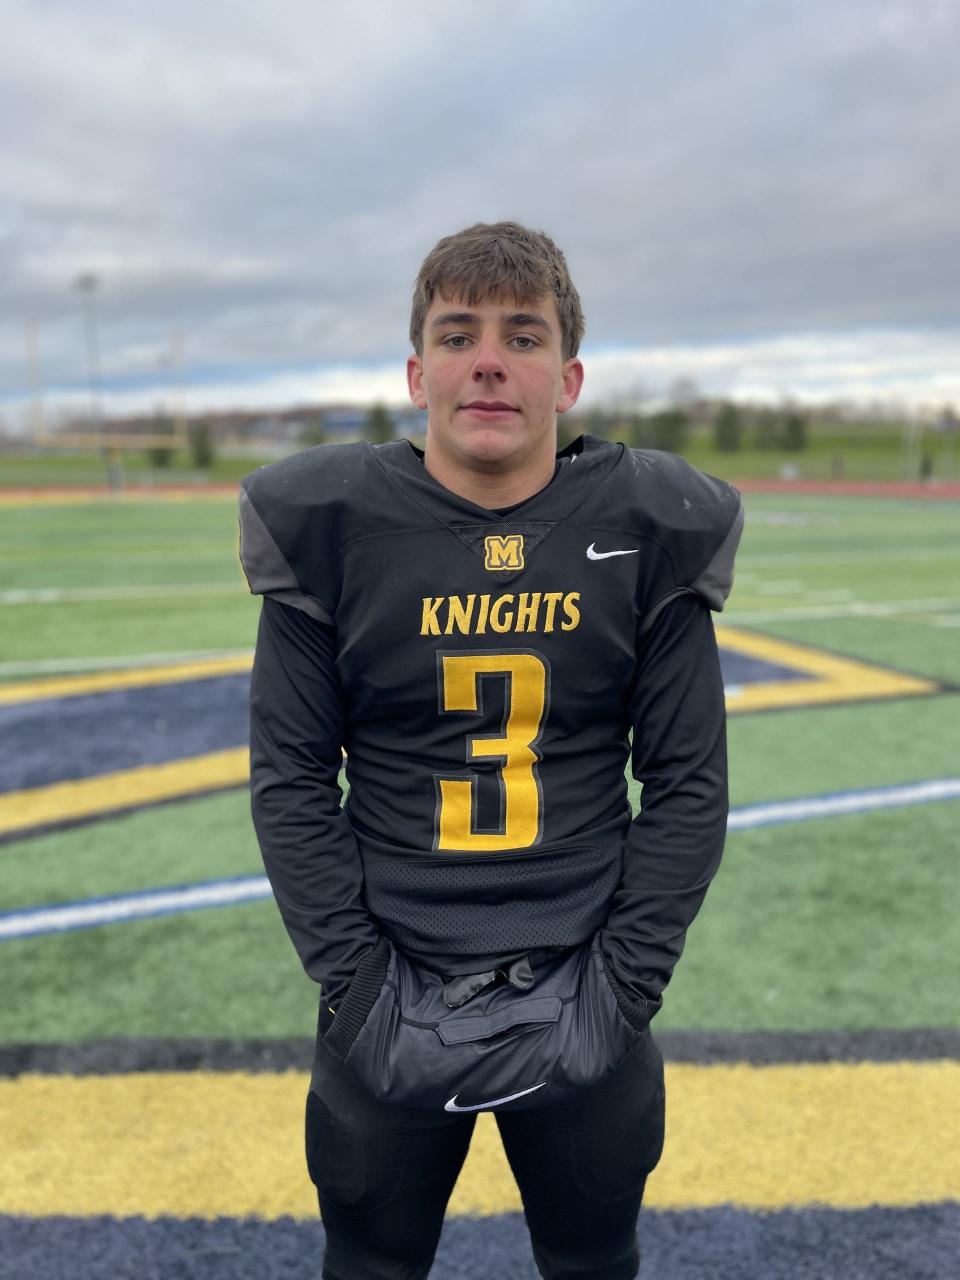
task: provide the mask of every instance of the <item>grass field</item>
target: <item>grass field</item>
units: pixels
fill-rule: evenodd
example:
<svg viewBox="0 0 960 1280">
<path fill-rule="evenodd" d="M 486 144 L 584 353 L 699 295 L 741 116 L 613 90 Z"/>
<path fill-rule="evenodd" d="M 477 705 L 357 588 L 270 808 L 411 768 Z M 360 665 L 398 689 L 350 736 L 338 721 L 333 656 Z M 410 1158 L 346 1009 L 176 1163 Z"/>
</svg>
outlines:
<svg viewBox="0 0 960 1280">
<path fill-rule="evenodd" d="M 909 1058 L 924 1058 L 924 1037 L 959 1027 L 958 799 L 731 831 L 724 861 L 655 1024 L 669 1046 L 671 1033 L 760 1035 L 909 1032 Z M 729 724 L 733 810 L 767 803 L 960 776 L 960 502 L 749 494 L 748 522 L 726 625 L 934 679 L 942 687 L 928 696 L 831 704 L 733 715 Z M 259 607 L 246 594 L 235 556 L 235 501 L 227 496 L 173 501 L 0 504 L 0 691 L 51 676 L 250 651 Z M 269 1040 L 311 1037 L 317 1003 L 270 901 L 0 941 L 5 998 L 0 1003 L 0 1059 L 19 1045 L 96 1046 L 111 1038 Z M 245 875 L 261 871 L 244 789 L 235 789 L 0 843 L 0 913 Z M 163 1201 L 71 1200 L 51 1185 L 48 1214 L 140 1213 L 209 1218 L 203 1194 L 185 1191 L 183 1212 Z M 651 1202 L 669 1210 L 713 1204 L 754 1207 L 761 1202 L 722 1191 L 678 1203 L 667 1168 Z M 682 1275 L 934 1275 L 936 1271 L 823 1269 L 797 1262 L 793 1270 L 689 1271 Z M 900 1207 L 958 1199 L 960 1183 L 931 1156 L 928 1195 L 920 1188 Z M 19 1191 L 0 1175 L 0 1238 L 22 1241 Z M 849 1199 L 841 1159 L 830 1194 L 809 1192 L 819 1205 L 893 1204 L 882 1189 Z M 892 1085 L 891 1106 L 904 1105 L 903 1117 L 888 1116 L 896 1145 L 920 1141 L 902 1128 L 914 1113 Z M 262 1217 L 308 1213 L 296 1195 Z M 937 1077 L 938 1096 L 958 1104 L 953 1075 Z M 510 1176 L 479 1141 L 477 1160 L 490 1158 L 497 1187 Z M 700 1096 L 676 1067 L 677 1098 Z M 517 1213 L 506 1192 L 491 1209 L 470 1212 Z M 59 750 L 54 735 L 35 746 L 40 756 Z M 32 1130 L 24 1148 L 55 1139 Z M 807 1205 L 801 1192 L 771 1207 Z M 949 1216 L 935 1230 L 955 1233 L 958 1219 Z M 501 1276 L 529 1275 L 512 1261 Z M 181 1270 L 170 1275 L 235 1274 Z M 112 1069 L 106 1047 L 99 1071 Z"/>
</svg>

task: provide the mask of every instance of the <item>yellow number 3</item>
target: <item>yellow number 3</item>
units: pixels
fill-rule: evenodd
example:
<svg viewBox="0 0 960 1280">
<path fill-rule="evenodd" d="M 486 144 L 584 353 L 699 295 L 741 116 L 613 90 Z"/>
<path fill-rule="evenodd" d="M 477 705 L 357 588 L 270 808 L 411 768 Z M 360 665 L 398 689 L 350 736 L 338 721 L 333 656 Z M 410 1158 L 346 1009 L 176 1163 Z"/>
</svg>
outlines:
<svg viewBox="0 0 960 1280">
<path fill-rule="evenodd" d="M 481 832 L 476 830 L 477 773 L 473 772 L 466 778 L 439 778 L 439 809 L 436 846 L 439 850 L 490 851 L 521 849 L 535 844 L 541 835 L 542 799 L 536 767 L 541 757 L 536 750 L 547 708 L 547 665 L 541 657 L 529 652 L 490 652 L 482 654 L 439 654 L 440 710 L 479 715 L 478 693 L 481 675 L 503 675 L 507 683 L 504 736 L 477 735 L 467 737 L 466 762 L 496 757 L 502 759 L 503 832 Z"/>
</svg>

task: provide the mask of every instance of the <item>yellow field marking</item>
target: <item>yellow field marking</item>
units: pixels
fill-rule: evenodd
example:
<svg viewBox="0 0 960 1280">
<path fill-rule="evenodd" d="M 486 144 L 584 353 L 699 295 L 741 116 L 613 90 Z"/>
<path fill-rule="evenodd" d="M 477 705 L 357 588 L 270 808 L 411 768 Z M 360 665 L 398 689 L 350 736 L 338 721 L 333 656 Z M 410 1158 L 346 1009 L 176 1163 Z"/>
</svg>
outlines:
<svg viewBox="0 0 960 1280">
<path fill-rule="evenodd" d="M 316 1202 L 303 1165 L 302 1124 L 308 1076 L 293 1072 L 264 1075 L 198 1072 L 97 1077 L 29 1076 L 0 1082 L 0 1125 L 5 1149 L 0 1168 L 0 1213 L 26 1215 L 242 1216 L 313 1218 Z M 959 1062 L 926 1062 L 760 1066 L 667 1066 L 667 1143 L 664 1158 L 649 1183 L 646 1203 L 659 1208 L 702 1207 L 730 1203 L 759 1210 L 819 1204 L 848 1208 L 905 1205 L 960 1199 Z M 449 1207 L 454 1214 L 491 1214 L 520 1210 L 520 1201 L 491 1116 L 481 1114 L 471 1150 Z"/>
<path fill-rule="evenodd" d="M 243 654 L 159 666 L 103 671 L 70 676 L 56 676 L 9 684 L 0 684 L 0 706 L 36 700 L 75 696 L 101 692 L 145 687 L 243 673 L 252 669 L 252 654 Z"/>
<path fill-rule="evenodd" d="M 245 783 L 249 775 L 249 753 L 246 747 L 214 752 L 161 764 L 147 765 L 84 779 L 58 783 L 42 787 L 0 794 L 0 835 L 45 825 L 72 821 Z"/>
<path fill-rule="evenodd" d="M 860 661 L 827 653 L 818 649 L 747 631 L 723 626 L 717 628 L 717 640 L 720 647 L 754 658 L 797 670 L 812 678 L 803 680 L 763 681 L 727 692 L 727 710 L 732 713 L 823 704 L 841 701 L 866 700 L 934 693 L 939 687 L 936 681 L 904 674 Z"/>
</svg>

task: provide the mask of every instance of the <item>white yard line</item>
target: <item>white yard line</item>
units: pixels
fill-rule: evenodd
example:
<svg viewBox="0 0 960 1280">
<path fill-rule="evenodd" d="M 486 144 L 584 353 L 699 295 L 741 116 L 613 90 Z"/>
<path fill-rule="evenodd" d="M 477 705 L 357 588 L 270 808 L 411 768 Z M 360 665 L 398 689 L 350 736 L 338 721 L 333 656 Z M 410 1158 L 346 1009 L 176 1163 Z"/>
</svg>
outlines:
<svg viewBox="0 0 960 1280">
<path fill-rule="evenodd" d="M 805 592 L 806 588 L 803 582 L 795 580 L 761 580 L 754 589 L 758 594 L 767 595 L 796 595 Z"/>
<path fill-rule="evenodd" d="M 855 599 L 854 594 L 850 589 L 844 588 L 836 588 L 838 589 L 808 590 L 805 594 L 805 602 L 809 604 L 832 602 L 847 602 Z"/>
<path fill-rule="evenodd" d="M 801 565 L 809 563 L 858 563 L 876 561 L 887 561 L 891 562 L 930 559 L 954 559 L 960 567 L 960 551 L 954 548 L 937 546 L 928 548 L 918 547 L 897 549 L 893 547 L 849 552 L 824 550 L 818 551 L 751 554 L 745 551 L 737 557 L 737 567 L 753 568 L 758 567 L 776 567 L 784 565 Z"/>
<path fill-rule="evenodd" d="M 732 625 L 862 617 L 871 618 L 896 618 L 904 615 L 938 612 L 953 612 L 960 609 L 960 598 L 875 602 L 853 601 L 846 604 L 816 604 L 792 606 L 781 609 L 769 608 L 741 610 L 734 609 L 724 613 L 720 622 Z"/>
<path fill-rule="evenodd" d="M 270 886 L 265 876 L 250 876 L 228 879 L 19 910 L 0 916 L 0 940 L 84 929 L 106 924 L 259 900 L 270 897 Z M 960 778 L 947 778 L 907 784 L 759 804 L 731 810 L 728 829 L 734 831 L 925 804 L 960 798 Z"/>
<path fill-rule="evenodd" d="M 252 876 L 233 880 L 225 880 L 160 890 L 153 890 L 110 898 L 89 900 L 57 906 L 10 913 L 0 917 L 0 940 L 56 932 L 72 931 L 102 924 L 259 900 L 270 896 L 270 886 L 265 876 Z"/>
<path fill-rule="evenodd" d="M 732 831 L 797 822 L 818 818 L 840 816 L 910 806 L 960 798 L 960 778 L 948 778 L 872 789 L 835 793 L 807 798 L 762 804 L 731 810 L 727 828 Z"/>
</svg>

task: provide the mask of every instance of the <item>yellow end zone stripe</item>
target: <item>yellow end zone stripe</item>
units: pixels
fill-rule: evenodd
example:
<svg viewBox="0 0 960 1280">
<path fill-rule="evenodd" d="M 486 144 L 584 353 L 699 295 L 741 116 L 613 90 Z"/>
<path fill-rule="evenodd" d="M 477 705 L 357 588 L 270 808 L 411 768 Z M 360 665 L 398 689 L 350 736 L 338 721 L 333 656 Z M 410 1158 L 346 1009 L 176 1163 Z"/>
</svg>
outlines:
<svg viewBox="0 0 960 1280">
<path fill-rule="evenodd" d="M 158 666 L 105 671 L 72 676 L 57 676 L 10 684 L 0 684 L 0 705 L 165 684 L 248 672 L 252 665 L 252 654 L 244 654 L 225 657 L 194 660 L 187 662 Z"/>
<path fill-rule="evenodd" d="M 6 1137 L 0 1172 L 0 1213 L 36 1216 L 93 1214 L 313 1218 L 316 1202 L 303 1165 L 302 1124 L 308 1076 L 294 1072 L 264 1075 L 197 1072 L 96 1077 L 30 1076 L 0 1082 L 0 1130 Z M 926 1062 L 792 1065 L 763 1067 L 667 1065 L 667 1143 L 662 1163 L 649 1182 L 647 1204 L 661 1208 L 703 1207 L 728 1203 L 763 1210 L 818 1203 L 851 1209 L 875 1204 L 898 1206 L 960 1198 L 960 1148 L 954 1123 L 960 1092 L 960 1062 Z M 520 1210 L 520 1201 L 491 1115 L 481 1115 L 469 1156 L 449 1206 L 454 1214 L 491 1214 Z"/>
<path fill-rule="evenodd" d="M 46 825 L 67 822 L 245 783 L 249 775 L 249 751 L 244 746 L 156 765 L 142 766 L 98 776 L 0 795 L 0 835 Z"/>
<path fill-rule="evenodd" d="M 749 657 L 797 670 L 812 678 L 798 681 L 766 681 L 727 692 L 727 709 L 731 713 L 848 701 L 933 693 L 939 688 L 936 681 L 898 673 L 889 669 L 776 638 L 730 627 L 717 627 L 717 637 L 720 647 Z"/>
</svg>

